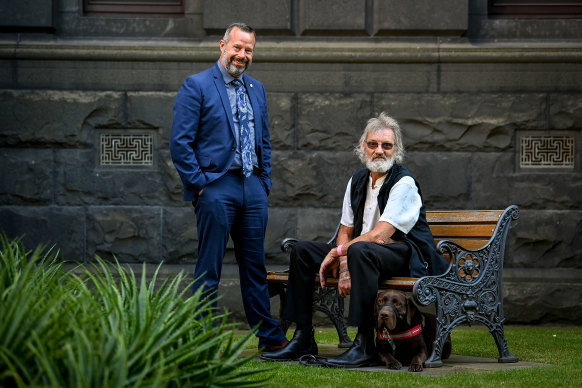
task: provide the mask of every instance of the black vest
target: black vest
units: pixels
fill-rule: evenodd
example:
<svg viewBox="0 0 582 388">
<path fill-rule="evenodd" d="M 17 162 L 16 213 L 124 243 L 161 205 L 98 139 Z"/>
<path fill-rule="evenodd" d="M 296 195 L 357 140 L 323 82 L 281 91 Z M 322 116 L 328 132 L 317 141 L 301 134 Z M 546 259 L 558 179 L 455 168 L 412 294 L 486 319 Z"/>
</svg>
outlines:
<svg viewBox="0 0 582 388">
<path fill-rule="evenodd" d="M 378 204 L 381 214 L 385 208 L 391 190 L 395 183 L 405 176 L 413 178 L 418 190 L 422 203 L 418 220 L 412 229 L 406 234 L 398 230 L 393 234 L 392 239 L 406 242 L 411 246 L 412 254 L 410 258 L 410 276 L 415 277 L 430 275 L 438 275 L 444 273 L 448 267 L 446 260 L 437 252 L 433 236 L 426 220 L 426 212 L 419 184 L 405 167 L 394 164 L 380 189 L 378 196 Z M 364 209 L 370 171 L 366 168 L 362 168 L 353 175 L 351 185 L 351 204 L 354 215 L 354 237 L 360 236 L 362 230 Z"/>
</svg>

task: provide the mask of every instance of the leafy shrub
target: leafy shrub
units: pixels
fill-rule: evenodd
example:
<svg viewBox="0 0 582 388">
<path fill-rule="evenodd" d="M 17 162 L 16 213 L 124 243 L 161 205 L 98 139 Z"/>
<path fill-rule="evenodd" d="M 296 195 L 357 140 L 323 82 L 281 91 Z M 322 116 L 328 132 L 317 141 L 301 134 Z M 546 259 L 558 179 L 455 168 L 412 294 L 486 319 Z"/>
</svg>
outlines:
<svg viewBox="0 0 582 388">
<path fill-rule="evenodd" d="M 255 356 L 242 357 L 241 353 L 252 338 L 253 331 L 235 341 L 232 324 L 227 323 L 226 314 L 213 314 L 211 301 L 203 297 L 200 291 L 187 298 L 185 292 L 192 287 L 182 287 L 186 277 L 181 273 L 156 287 L 160 266 L 147 284 L 145 266 L 141 277 L 138 281 L 133 272 L 116 263 L 111 265 L 98 258 L 93 268 L 79 267 L 78 271 L 65 271 L 56 255 L 39 247 L 31 252 L 25 251 L 19 241 L 9 241 L 4 235 L 0 235 L 1 244 L 0 259 L 0 386 L 107 387 L 172 387 L 257 386 L 266 381 L 259 375 L 263 370 L 239 368 Z"/>
</svg>

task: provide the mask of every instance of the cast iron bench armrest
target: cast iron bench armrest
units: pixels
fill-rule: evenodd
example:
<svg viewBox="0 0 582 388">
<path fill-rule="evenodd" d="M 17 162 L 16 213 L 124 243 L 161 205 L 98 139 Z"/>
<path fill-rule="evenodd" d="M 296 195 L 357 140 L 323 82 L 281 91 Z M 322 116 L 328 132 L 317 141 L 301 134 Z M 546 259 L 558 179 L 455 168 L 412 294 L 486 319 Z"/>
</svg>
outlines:
<svg viewBox="0 0 582 388">
<path fill-rule="evenodd" d="M 493 336 L 499 351 L 499 362 L 517 362 L 518 358 L 510 353 L 504 333 L 503 324 L 504 320 L 502 282 L 502 274 L 507 236 L 511 222 L 519 217 L 519 209 L 515 206 L 510 206 L 501 215 L 489 242 L 481 248 L 473 250 L 467 249 L 457 243 L 445 240 L 438 243 L 437 247 L 441 253 L 448 255 L 450 264 L 448 269 L 443 275 L 422 277 L 413 286 L 413 296 L 420 305 L 435 304 L 437 316 L 437 333 L 432 354 L 425 363 L 429 367 L 442 365 L 441 355 L 446 338 L 455 327 L 462 323 L 471 324 L 478 321 L 486 326 Z"/>
</svg>

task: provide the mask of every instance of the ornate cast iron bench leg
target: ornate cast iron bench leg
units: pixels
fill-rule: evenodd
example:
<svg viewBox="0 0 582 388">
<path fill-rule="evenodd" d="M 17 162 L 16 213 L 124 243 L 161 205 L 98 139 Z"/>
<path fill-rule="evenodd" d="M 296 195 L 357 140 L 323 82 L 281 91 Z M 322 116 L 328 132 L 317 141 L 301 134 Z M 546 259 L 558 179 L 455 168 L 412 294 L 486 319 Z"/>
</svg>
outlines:
<svg viewBox="0 0 582 388">
<path fill-rule="evenodd" d="M 290 322 L 282 318 L 285 305 L 286 291 L 286 285 L 279 283 L 268 283 L 268 287 L 270 299 L 278 295 L 280 303 L 279 308 L 280 326 L 284 333 L 286 333 L 290 325 Z"/>
<path fill-rule="evenodd" d="M 343 348 L 347 348 L 352 345 L 352 341 L 348 335 L 344 321 L 344 301 L 339 294 L 337 288 L 333 288 L 327 287 L 323 289 L 316 287 L 313 296 L 313 311 L 320 311 L 326 314 L 334 325 L 338 334 L 339 342 L 338 347 Z M 278 294 L 280 297 L 280 318 L 284 310 L 286 285 L 279 284 L 277 288 L 273 288 L 273 292 L 271 292 L 271 285 L 269 285 L 270 293 L 271 297 Z M 295 238 L 285 238 L 281 244 L 282 251 L 289 253 L 292 247 L 297 241 Z M 281 320 L 281 327 L 285 333 L 290 325 L 290 321 Z M 339 224 L 334 236 L 330 242 L 334 241 L 339 229 Z"/>
<path fill-rule="evenodd" d="M 413 293 L 416 301 L 423 305 L 436 303 L 437 323 L 437 331 L 433 351 L 429 358 L 425 363 L 426 367 L 437 367 L 442 366 L 441 356 L 445 340 L 452 330 L 460 324 L 479 322 L 487 326 L 495 340 L 499 351 L 499 362 L 517 362 L 518 358 L 510 353 L 504 333 L 503 324 L 504 320 L 502 286 L 502 273 L 506 240 L 511 221 L 518 218 L 520 212 L 516 206 L 509 206 L 499 220 L 492 238 L 483 248 L 473 251 L 465 249 L 459 245 L 448 241 L 441 241 L 438 246 L 440 251 L 449 255 L 451 264 L 447 272 L 439 276 L 429 276 L 421 278 L 414 285 Z"/>
<path fill-rule="evenodd" d="M 347 333 L 346 327 L 344 323 L 344 301 L 339 294 L 337 288 L 326 287 L 322 289 L 318 287 L 314 289 L 313 298 L 313 311 L 319 311 L 325 313 L 334 325 L 338 334 L 339 341 L 338 348 L 346 348 L 351 346 L 352 341 Z M 282 319 L 283 313 L 285 306 L 286 285 L 279 283 L 271 283 L 269 286 L 269 293 L 271 298 L 278 295 L 280 302 L 279 316 L 281 317 L 280 326 L 282 330 L 286 333 L 291 323 L 289 321 Z"/>
<path fill-rule="evenodd" d="M 334 325 L 338 334 L 339 341 L 338 348 L 348 348 L 352 345 L 352 341 L 347 333 L 346 327 L 344 323 L 344 301 L 335 287 L 331 288 L 332 287 L 320 288 L 318 286 L 314 294 L 314 299 L 313 304 L 314 310 L 320 311 L 326 314 Z"/>
</svg>

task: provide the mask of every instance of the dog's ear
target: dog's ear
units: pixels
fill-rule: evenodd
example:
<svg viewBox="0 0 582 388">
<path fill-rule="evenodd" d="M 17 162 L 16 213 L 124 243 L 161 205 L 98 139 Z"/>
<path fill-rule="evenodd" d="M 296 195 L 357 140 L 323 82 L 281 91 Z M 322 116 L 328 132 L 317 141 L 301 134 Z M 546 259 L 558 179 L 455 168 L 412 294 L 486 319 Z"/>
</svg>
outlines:
<svg viewBox="0 0 582 388">
<path fill-rule="evenodd" d="M 384 299 L 384 292 L 381 291 L 377 293 L 374 303 L 375 305 L 376 310 L 380 305 L 384 304 L 383 297 Z"/>
<path fill-rule="evenodd" d="M 413 297 L 407 296 L 406 295 L 407 311 L 407 324 L 410 325 L 413 317 L 416 312 L 416 305 L 413 303 L 412 298 Z"/>
</svg>

